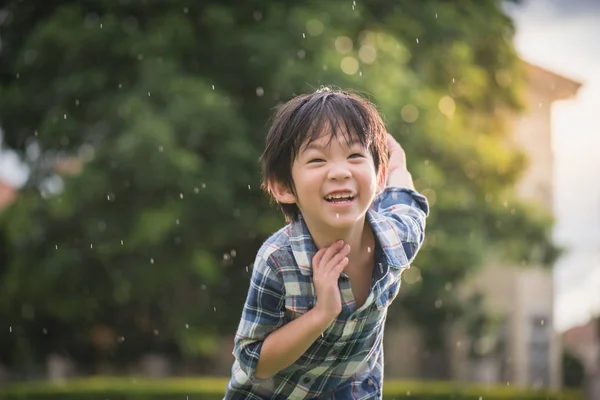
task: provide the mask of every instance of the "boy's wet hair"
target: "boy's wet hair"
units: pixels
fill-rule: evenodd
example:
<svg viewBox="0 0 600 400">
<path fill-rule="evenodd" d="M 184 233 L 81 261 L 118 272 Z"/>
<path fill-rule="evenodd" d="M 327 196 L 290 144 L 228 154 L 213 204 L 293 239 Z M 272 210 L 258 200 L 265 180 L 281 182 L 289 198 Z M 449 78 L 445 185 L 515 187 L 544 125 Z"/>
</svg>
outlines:
<svg viewBox="0 0 600 400">
<path fill-rule="evenodd" d="M 379 174 L 381 167 L 387 165 L 387 134 L 385 126 L 379 114 L 373 104 L 358 95 L 345 91 L 322 88 L 311 94 L 299 95 L 276 109 L 272 124 L 267 136 L 265 149 L 261 157 L 263 168 L 263 188 L 272 195 L 268 182 L 272 180 L 284 185 L 294 193 L 296 193 L 292 176 L 292 165 L 301 149 L 317 139 L 326 129 L 332 133 L 330 140 L 342 134 L 348 143 L 359 142 L 373 157 L 376 173 Z M 299 211 L 297 204 L 283 204 L 279 203 L 287 221 L 297 220 Z"/>
</svg>

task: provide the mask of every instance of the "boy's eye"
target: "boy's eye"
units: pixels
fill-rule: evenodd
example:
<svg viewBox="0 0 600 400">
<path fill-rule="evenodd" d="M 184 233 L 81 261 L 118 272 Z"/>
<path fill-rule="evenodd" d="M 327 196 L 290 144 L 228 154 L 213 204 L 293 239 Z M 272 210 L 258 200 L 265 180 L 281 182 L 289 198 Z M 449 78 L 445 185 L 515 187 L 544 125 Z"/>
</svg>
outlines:
<svg viewBox="0 0 600 400">
<path fill-rule="evenodd" d="M 313 163 L 324 162 L 324 160 L 319 158 L 313 158 L 308 161 L 308 163 Z"/>
<path fill-rule="evenodd" d="M 350 155 L 349 158 L 360 158 L 365 157 L 362 154 L 358 153 L 354 153 Z"/>
</svg>

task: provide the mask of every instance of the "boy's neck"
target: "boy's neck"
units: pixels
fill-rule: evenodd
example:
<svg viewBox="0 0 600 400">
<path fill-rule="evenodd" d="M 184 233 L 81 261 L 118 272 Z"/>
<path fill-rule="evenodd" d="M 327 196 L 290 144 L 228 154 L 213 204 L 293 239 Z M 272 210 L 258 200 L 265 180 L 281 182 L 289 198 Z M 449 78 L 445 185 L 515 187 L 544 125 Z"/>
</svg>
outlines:
<svg viewBox="0 0 600 400">
<path fill-rule="evenodd" d="M 307 225 L 317 249 L 330 246 L 335 242 L 339 240 L 343 240 L 345 244 L 349 244 L 351 249 L 348 256 L 351 265 L 354 260 L 362 259 L 366 254 L 374 252 L 374 235 L 371 228 L 367 222 L 366 215 L 361 221 L 353 225 L 350 229 L 344 230 L 328 230 L 323 227 L 317 227 L 313 226 L 306 220 Z"/>
</svg>

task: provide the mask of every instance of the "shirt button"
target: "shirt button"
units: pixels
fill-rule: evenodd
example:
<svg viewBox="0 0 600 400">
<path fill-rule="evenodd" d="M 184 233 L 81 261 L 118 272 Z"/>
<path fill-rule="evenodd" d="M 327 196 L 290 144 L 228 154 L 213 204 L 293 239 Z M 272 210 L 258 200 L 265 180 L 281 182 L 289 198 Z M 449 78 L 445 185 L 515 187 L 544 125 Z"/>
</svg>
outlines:
<svg viewBox="0 0 600 400">
<path fill-rule="evenodd" d="M 356 315 L 352 315 L 350 319 L 353 321 L 356 320 Z"/>
<path fill-rule="evenodd" d="M 303 379 L 303 383 L 306 384 L 310 383 L 311 379 L 309 376 L 305 376 Z"/>
</svg>

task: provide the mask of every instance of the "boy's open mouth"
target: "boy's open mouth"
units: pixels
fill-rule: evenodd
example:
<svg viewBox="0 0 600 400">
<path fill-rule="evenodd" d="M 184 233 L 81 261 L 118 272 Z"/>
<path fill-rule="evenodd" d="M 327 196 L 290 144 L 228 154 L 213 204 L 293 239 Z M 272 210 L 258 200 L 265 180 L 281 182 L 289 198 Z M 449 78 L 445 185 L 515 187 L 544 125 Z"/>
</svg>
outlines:
<svg viewBox="0 0 600 400">
<path fill-rule="evenodd" d="M 328 202 L 338 204 L 351 202 L 354 198 L 355 196 L 349 193 L 336 193 L 334 194 L 326 195 L 324 199 Z"/>
</svg>

